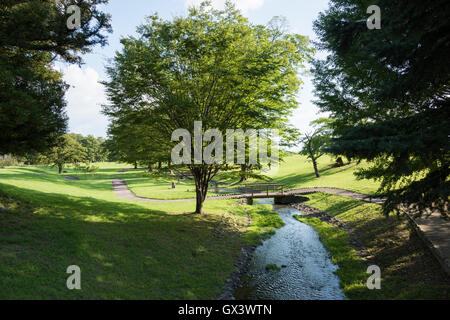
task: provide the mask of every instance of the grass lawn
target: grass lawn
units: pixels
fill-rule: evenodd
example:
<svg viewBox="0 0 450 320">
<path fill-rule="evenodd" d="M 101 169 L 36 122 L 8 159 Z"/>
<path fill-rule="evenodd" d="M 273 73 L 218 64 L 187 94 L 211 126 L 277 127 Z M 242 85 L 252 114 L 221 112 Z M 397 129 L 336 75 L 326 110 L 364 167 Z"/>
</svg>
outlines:
<svg viewBox="0 0 450 320">
<path fill-rule="evenodd" d="M 101 163 L 97 174 L 85 174 L 68 167 L 65 174 L 77 176 L 81 180 L 73 181 L 58 175 L 55 168 L 32 166 L 0 168 L 0 299 L 214 299 L 221 291 L 227 278 L 235 270 L 234 263 L 243 244 L 256 244 L 269 237 L 284 223 L 268 205 L 236 206 L 236 200 L 214 200 L 205 202 L 206 215 L 193 215 L 195 202 L 156 203 L 117 199 L 112 189 L 110 178 L 124 178 L 133 192 L 139 196 L 161 199 L 195 198 L 193 181 L 182 179 L 175 189 L 171 189 L 172 176 L 147 173 L 143 170 L 131 170 L 119 175 L 117 171 L 130 166 L 116 163 Z M 369 253 L 370 263 L 380 266 L 382 271 L 382 289 L 369 291 L 366 287 L 367 266 L 350 245 L 348 232 L 311 217 L 299 217 L 300 221 L 310 224 L 317 229 L 324 244 L 339 267 L 337 271 L 343 290 L 348 297 L 358 299 L 450 298 L 450 285 L 437 263 L 403 218 L 381 216 L 379 206 L 336 196 L 318 193 L 311 195 L 308 205 L 327 212 L 344 222 L 357 234 Z M 293 155 L 286 158 L 278 171 L 269 173 L 274 181 L 285 183 L 290 188 L 313 187 L 335 187 L 370 194 L 378 188 L 376 182 L 355 180 L 353 173 L 357 166 L 353 164 L 340 168 L 332 168 L 333 159 L 324 157 L 318 164 L 323 177 L 316 179 L 311 165 L 303 156 Z M 82 291 L 70 291 L 66 287 L 68 265 L 80 265 Z M 247 226 L 249 214 L 253 223 Z"/>
<path fill-rule="evenodd" d="M 158 172 L 150 173 L 145 170 L 133 170 L 123 173 L 120 178 L 126 180 L 128 186 L 135 195 L 142 197 L 156 199 L 190 199 L 196 197 L 195 188 L 195 183 L 193 180 L 185 179 L 178 180 L 175 176 L 171 176 L 167 174 L 158 174 Z M 175 189 L 172 189 L 172 182 L 175 182 Z"/>
<path fill-rule="evenodd" d="M 117 176 L 117 165 L 103 166 L 97 175 L 80 175 L 81 181 L 71 181 L 55 174 L 55 170 L 42 167 L 20 167 L 0 169 L 0 299 L 213 299 L 220 293 L 226 279 L 233 270 L 236 257 L 242 245 L 246 243 L 255 243 L 274 232 L 274 227 L 280 225 L 281 220 L 268 206 L 236 207 L 233 200 L 209 201 L 204 205 L 207 215 L 201 216 L 189 214 L 194 211 L 195 202 L 177 203 L 141 203 L 119 199 L 114 195 L 109 178 Z M 66 270 L 69 265 L 80 265 L 82 290 L 69 291 L 66 287 Z M 247 217 L 245 209 L 251 214 L 254 223 L 249 228 L 245 227 Z M 226 220 L 232 220 L 233 224 L 221 222 L 224 214 Z"/>
<path fill-rule="evenodd" d="M 269 172 L 267 175 L 277 182 L 286 184 L 289 189 L 312 187 L 331 187 L 344 189 L 365 194 L 373 194 L 378 188 L 379 184 L 371 180 L 357 180 L 353 174 L 356 169 L 366 164 L 362 163 L 358 165 L 354 163 L 338 168 L 333 168 L 334 158 L 325 155 L 318 160 L 318 167 L 321 177 L 316 179 L 312 164 L 305 156 L 297 155 L 291 155 L 284 158 L 278 170 Z"/>
<path fill-rule="evenodd" d="M 387 218 L 381 214 L 380 206 L 338 196 L 320 193 L 309 195 L 310 200 L 305 204 L 326 212 L 334 216 L 339 220 L 347 224 L 358 237 L 368 252 L 369 265 L 378 265 L 381 269 L 381 290 L 367 290 L 366 281 L 370 275 L 366 273 L 367 266 L 350 245 L 348 232 L 314 217 L 302 216 L 295 217 L 300 221 L 311 225 L 318 231 L 322 242 L 329 251 L 333 261 L 339 266 L 337 273 L 341 281 L 341 286 L 348 297 L 354 299 L 450 299 L 450 283 L 436 260 L 422 242 L 404 217 L 392 216 Z"/>
</svg>

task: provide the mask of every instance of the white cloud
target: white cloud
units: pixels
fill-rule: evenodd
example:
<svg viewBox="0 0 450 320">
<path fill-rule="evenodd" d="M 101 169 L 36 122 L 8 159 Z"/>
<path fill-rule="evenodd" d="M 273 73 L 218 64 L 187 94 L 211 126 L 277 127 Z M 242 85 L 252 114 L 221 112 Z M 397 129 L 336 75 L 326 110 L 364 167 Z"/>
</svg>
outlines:
<svg viewBox="0 0 450 320">
<path fill-rule="evenodd" d="M 106 103 L 106 98 L 103 85 L 99 83 L 99 74 L 93 68 L 89 67 L 83 69 L 75 65 L 71 65 L 60 69 L 64 75 L 64 80 L 70 87 L 66 94 L 67 106 L 67 113 L 69 117 L 69 131 L 75 133 L 80 133 L 84 135 L 91 134 L 95 136 L 101 136 L 105 137 L 108 121 L 106 117 L 101 112 L 101 105 Z"/>
<path fill-rule="evenodd" d="M 236 5 L 236 7 L 244 12 L 246 12 L 250 10 L 259 8 L 263 6 L 265 0 L 232 0 Z M 211 0 L 212 4 L 214 8 L 219 9 L 224 9 L 226 0 Z M 186 0 L 186 6 L 190 6 L 192 5 L 199 6 L 200 4 L 203 0 Z"/>
</svg>

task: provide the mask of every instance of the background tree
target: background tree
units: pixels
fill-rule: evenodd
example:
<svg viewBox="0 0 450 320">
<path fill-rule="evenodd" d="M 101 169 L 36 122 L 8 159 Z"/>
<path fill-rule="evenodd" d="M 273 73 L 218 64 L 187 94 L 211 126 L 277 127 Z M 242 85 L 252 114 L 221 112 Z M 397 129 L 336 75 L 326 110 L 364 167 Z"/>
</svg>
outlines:
<svg viewBox="0 0 450 320">
<path fill-rule="evenodd" d="M 450 65 L 445 61 L 450 53 L 450 42 L 448 14 L 450 6 L 449 1 L 408 1 L 396 2 L 385 0 L 373 1 L 331 0 L 329 10 L 321 14 L 314 27 L 320 39 L 319 48 L 329 51 L 327 59 L 314 62 L 315 87 L 320 110 L 330 112 L 332 117 L 337 119 L 335 132 L 330 151 L 353 158 L 369 160 L 371 167 L 358 171 L 358 177 L 381 180 L 379 192 L 387 197 L 383 212 L 388 213 L 402 204 L 416 206 L 420 209 L 438 207 L 444 215 L 448 213 L 449 179 L 449 121 L 450 117 L 449 98 Z M 368 5 L 378 4 L 382 11 L 381 30 L 368 30 L 366 23 Z"/>
<path fill-rule="evenodd" d="M 43 154 L 42 161 L 51 165 L 58 167 L 58 173 L 61 174 L 65 165 L 68 163 L 75 163 L 87 161 L 86 156 L 86 149 L 74 139 L 70 135 L 65 134 L 58 137 L 56 146 L 52 148 L 47 152 Z"/>
<path fill-rule="evenodd" d="M 61 74 L 53 69 L 52 63 L 57 57 L 69 63 L 81 63 L 80 54 L 87 53 L 95 44 L 106 45 L 106 36 L 102 33 L 110 31 L 109 16 L 99 11 L 98 6 L 107 2 L 103 0 L 76 1 L 32 0 L 28 1 L 16 0 L 6 0 L 0 2 L 0 127 L 2 131 L 0 138 L 0 154 L 12 153 L 18 155 L 45 150 L 56 141 L 58 136 L 65 132 L 67 124 L 67 117 L 64 111 L 65 105 L 64 94 L 67 87 L 62 80 Z M 65 11 L 70 4 L 77 4 L 81 10 L 81 28 L 73 30 L 67 28 L 67 21 L 70 15 Z"/>
<path fill-rule="evenodd" d="M 170 151 L 165 140 L 164 142 L 158 132 L 155 128 L 146 124 L 147 119 L 139 119 L 139 113 L 134 112 L 123 116 L 119 119 L 113 120 L 110 124 L 108 131 L 108 148 L 110 152 L 116 155 L 118 161 L 133 164 L 136 169 L 138 164 L 142 164 L 151 170 L 155 164 L 163 162 L 167 161 L 170 157 Z"/>
<path fill-rule="evenodd" d="M 311 122 L 312 126 L 316 127 L 314 131 L 309 133 L 303 133 L 304 137 L 299 140 L 303 143 L 303 147 L 300 154 L 307 156 L 307 158 L 311 160 L 314 170 L 316 177 L 319 178 L 320 176 L 317 163 L 318 159 L 326 153 L 326 149 L 329 143 L 331 135 L 331 131 L 328 125 L 330 120 L 324 118 L 320 118 Z"/>
<path fill-rule="evenodd" d="M 79 143 L 86 149 L 86 156 L 87 160 L 91 163 L 107 161 L 107 150 L 104 145 L 105 141 L 102 137 L 96 138 L 92 135 L 84 136 L 80 134 L 76 134 L 70 133 L 72 134 L 68 134 L 73 138 Z"/>
<path fill-rule="evenodd" d="M 285 34 L 277 28 L 250 24 L 229 1 L 225 10 L 215 10 L 210 7 L 210 2 L 205 2 L 198 8 L 190 7 L 188 17 L 178 17 L 171 21 L 165 21 L 154 15 L 149 17 L 147 23 L 138 28 L 139 38 L 130 37 L 122 39 L 123 51 L 117 54 L 112 65 L 107 69 L 110 79 L 106 84 L 110 105 L 105 107 L 105 113 L 113 119 L 120 119 L 132 112 L 138 112 L 161 136 L 168 151 L 172 149 L 171 137 L 174 130 L 184 128 L 193 134 L 194 121 L 202 121 L 202 133 L 209 129 L 217 129 L 223 133 L 228 129 L 242 129 L 283 128 L 289 114 L 297 105 L 295 96 L 301 82 L 298 77 L 298 70 L 308 58 L 312 51 L 308 46 L 308 39 L 299 35 Z M 209 183 L 220 170 L 226 170 L 226 166 L 219 164 L 195 164 L 188 165 L 196 184 L 196 212 L 201 214 Z"/>
</svg>

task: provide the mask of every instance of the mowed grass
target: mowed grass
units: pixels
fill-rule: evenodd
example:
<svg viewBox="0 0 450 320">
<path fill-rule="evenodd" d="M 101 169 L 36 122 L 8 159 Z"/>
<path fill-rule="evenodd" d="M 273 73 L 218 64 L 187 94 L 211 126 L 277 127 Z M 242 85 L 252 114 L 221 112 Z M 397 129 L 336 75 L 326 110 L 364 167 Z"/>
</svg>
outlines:
<svg viewBox="0 0 450 320">
<path fill-rule="evenodd" d="M 278 169 L 274 169 L 268 172 L 268 176 L 278 183 L 286 184 L 288 189 L 322 187 L 328 187 L 339 188 L 365 194 L 374 194 L 379 186 L 378 182 L 371 180 L 357 180 L 354 173 L 357 169 L 368 165 L 362 162 L 359 166 L 356 162 L 337 168 L 333 167 L 335 162 L 335 158 L 326 155 L 318 159 L 318 167 L 321 177 L 316 179 L 312 164 L 305 156 L 297 155 L 293 154 L 284 158 Z"/>
<path fill-rule="evenodd" d="M 214 299 L 221 291 L 226 279 L 235 268 L 234 263 L 243 244 L 257 244 L 274 233 L 284 223 L 268 205 L 236 206 L 236 200 L 205 201 L 206 216 L 193 215 L 195 202 L 152 203 L 118 199 L 113 192 L 110 179 L 115 178 L 125 179 L 133 192 L 139 196 L 160 199 L 182 199 L 195 197 L 193 181 L 182 179 L 175 189 L 171 189 L 171 181 L 177 182 L 174 177 L 166 174 L 150 174 L 143 170 L 131 170 L 119 175 L 117 171 L 130 166 L 123 164 L 103 163 L 95 175 L 78 172 L 68 166 L 65 174 L 79 177 L 80 181 L 72 181 L 58 175 L 55 168 L 41 167 L 13 167 L 0 170 L 0 299 Z M 403 218 L 382 216 L 379 206 L 328 194 L 317 193 L 309 196 L 308 205 L 326 211 L 347 224 L 358 236 L 369 253 L 370 262 L 363 261 L 351 245 L 348 232 L 312 217 L 297 217 L 300 221 L 308 223 L 317 229 L 334 262 L 340 266 L 337 272 L 346 295 L 353 299 L 450 299 L 449 282 L 435 259 Z M 288 188 L 319 187 L 333 187 L 369 194 L 374 193 L 378 186 L 374 181 L 356 180 L 353 173 L 360 165 L 352 164 L 339 168 L 333 168 L 334 159 L 325 157 L 319 161 L 322 178 L 315 178 L 312 167 L 305 157 L 292 155 L 284 159 L 278 171 L 268 173 L 274 181 L 285 183 Z M 82 274 L 82 291 L 73 291 L 66 289 L 66 270 L 69 265 L 80 265 Z M 379 265 L 382 272 L 382 290 L 367 290 L 366 263 Z M 253 223 L 247 226 L 249 214 Z"/>
<path fill-rule="evenodd" d="M 196 197 L 195 188 L 195 181 L 188 179 L 179 179 L 175 176 L 167 173 L 158 173 L 158 171 L 151 173 L 146 170 L 131 170 L 124 173 L 119 177 L 126 181 L 129 188 L 135 195 L 142 197 L 156 199 L 192 199 Z M 172 188 L 172 182 L 175 183 L 175 188 Z"/>
<path fill-rule="evenodd" d="M 381 214 L 380 206 L 338 196 L 321 193 L 309 195 L 310 200 L 305 204 L 329 213 L 349 226 L 359 239 L 367 251 L 368 255 L 368 262 L 363 260 L 350 245 L 349 232 L 313 217 L 303 216 L 296 217 L 299 221 L 310 224 L 318 231 L 321 241 L 329 251 L 332 259 L 339 267 L 336 272 L 339 277 L 344 292 L 350 299 L 450 299 L 450 282 L 438 263 L 414 231 L 405 217 L 393 216 L 387 217 Z M 381 270 L 381 290 L 368 290 L 366 284 L 367 278 L 371 275 L 366 273 L 367 265 L 378 265 Z"/>
<path fill-rule="evenodd" d="M 260 239 L 269 236 L 282 220 L 267 206 L 234 206 L 235 200 L 208 201 L 205 205 L 206 216 L 193 215 L 195 202 L 165 203 L 135 202 L 116 198 L 109 178 L 118 177 L 119 164 L 106 164 L 94 175 L 79 174 L 67 168 L 67 174 L 79 176 L 82 180 L 72 181 L 55 174 L 55 170 L 43 167 L 20 167 L 0 169 L 0 299 L 214 299 L 221 291 L 227 278 L 234 269 L 235 258 L 244 243 L 258 243 Z M 78 265 L 81 269 L 81 290 L 68 290 L 66 286 L 67 277 L 66 270 L 69 265 Z M 246 228 L 247 212 L 251 215 L 254 222 L 251 227 Z"/>
</svg>

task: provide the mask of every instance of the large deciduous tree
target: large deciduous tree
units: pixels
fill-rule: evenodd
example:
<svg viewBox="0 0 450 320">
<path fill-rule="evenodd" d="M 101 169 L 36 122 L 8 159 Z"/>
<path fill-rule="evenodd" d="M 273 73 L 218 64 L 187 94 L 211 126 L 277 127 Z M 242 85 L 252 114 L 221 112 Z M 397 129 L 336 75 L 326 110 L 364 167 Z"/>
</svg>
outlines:
<svg viewBox="0 0 450 320">
<path fill-rule="evenodd" d="M 202 121 L 202 135 L 209 129 L 217 129 L 224 134 L 227 129 L 282 129 L 286 127 L 287 117 L 293 109 L 297 107 L 296 95 L 301 82 L 298 76 L 298 70 L 309 57 L 312 51 L 307 38 L 294 34 L 286 34 L 279 28 L 280 20 L 275 19 L 267 26 L 250 24 L 229 1 L 224 10 L 213 10 L 209 2 L 205 2 L 199 7 L 191 7 L 187 16 L 165 21 L 154 15 L 149 17 L 146 23 L 138 28 L 139 38 L 129 37 L 122 40 L 123 50 L 115 56 L 114 62 L 108 69 L 110 80 L 106 85 L 111 104 L 105 107 L 105 113 L 115 121 L 125 118 L 127 114 L 138 113 L 142 122 L 155 129 L 169 151 L 172 147 L 171 138 L 173 131 L 180 128 L 187 129 L 194 137 L 194 121 Z M 205 163 L 197 164 L 193 161 L 188 166 L 196 182 L 196 213 L 201 213 L 210 181 L 224 165 L 219 163 Z"/>
<path fill-rule="evenodd" d="M 448 212 L 450 160 L 449 148 L 450 108 L 450 65 L 447 60 L 450 53 L 449 15 L 450 3 L 444 0 L 379 1 L 331 0 L 329 9 L 321 14 L 314 26 L 320 40 L 319 47 L 330 53 L 326 59 L 314 62 L 314 81 L 320 110 L 330 112 L 335 120 L 335 136 L 330 151 L 353 158 L 366 159 L 371 163 L 370 168 L 359 170 L 358 177 L 382 180 L 379 193 L 387 196 L 384 208 L 386 214 L 401 204 L 415 206 L 422 211 L 426 208 L 439 208 L 444 216 Z M 367 8 L 371 5 L 378 5 L 381 10 L 381 29 L 369 30 L 366 24 Z"/>
<path fill-rule="evenodd" d="M 67 117 L 64 110 L 65 106 L 64 94 L 67 87 L 63 81 L 60 73 L 54 70 L 53 62 L 58 58 L 70 63 L 81 63 L 81 54 L 88 52 L 95 44 L 106 45 L 105 31 L 110 31 L 109 16 L 100 11 L 98 6 L 107 2 L 106 0 L 73 1 L 35 0 L 24 1 L 20 0 L 5 0 L 0 2 L 0 127 L 2 131 L 0 138 L 0 154 L 10 153 L 21 155 L 31 152 L 43 151 L 56 142 L 57 137 L 66 131 Z M 80 29 L 68 29 L 67 22 L 71 15 L 67 10 L 68 6 L 75 4 L 80 8 Z"/>
</svg>

